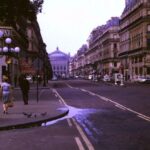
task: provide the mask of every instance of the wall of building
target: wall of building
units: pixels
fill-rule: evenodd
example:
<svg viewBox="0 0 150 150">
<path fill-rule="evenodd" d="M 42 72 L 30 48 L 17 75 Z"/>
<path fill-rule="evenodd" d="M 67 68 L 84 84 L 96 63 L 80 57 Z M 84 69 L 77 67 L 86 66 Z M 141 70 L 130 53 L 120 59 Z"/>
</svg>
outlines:
<svg viewBox="0 0 150 150">
<path fill-rule="evenodd" d="M 99 26 L 92 31 L 89 37 L 88 42 L 88 46 L 89 44 L 88 50 L 83 54 L 84 58 L 77 54 L 74 58 L 78 61 L 73 61 L 74 68 L 72 69 L 76 74 L 80 74 L 82 67 L 82 72 L 86 72 L 89 76 L 92 72 L 103 75 L 107 73 L 107 74 L 111 75 L 116 72 L 122 73 L 124 77 L 124 80 L 128 80 L 132 81 L 139 76 L 150 76 L 150 2 L 147 0 L 144 1 L 140 0 L 139 1 L 135 0 L 126 0 L 126 5 L 124 9 L 122 14 L 119 19 L 119 25 L 117 17 L 112 17 L 105 25 Z M 84 61 L 84 65 L 80 65 L 82 61 Z"/>
</svg>

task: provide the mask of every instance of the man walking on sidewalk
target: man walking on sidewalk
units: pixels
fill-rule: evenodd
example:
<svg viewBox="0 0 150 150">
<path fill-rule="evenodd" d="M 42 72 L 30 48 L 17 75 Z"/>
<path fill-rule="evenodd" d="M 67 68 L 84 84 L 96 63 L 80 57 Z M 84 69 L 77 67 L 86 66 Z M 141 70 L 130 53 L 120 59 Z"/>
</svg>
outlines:
<svg viewBox="0 0 150 150">
<path fill-rule="evenodd" d="M 19 80 L 19 85 L 21 89 L 22 94 L 24 103 L 24 105 L 27 105 L 28 103 L 28 96 L 30 88 L 29 81 L 27 80 L 25 75 L 20 75 Z"/>
</svg>

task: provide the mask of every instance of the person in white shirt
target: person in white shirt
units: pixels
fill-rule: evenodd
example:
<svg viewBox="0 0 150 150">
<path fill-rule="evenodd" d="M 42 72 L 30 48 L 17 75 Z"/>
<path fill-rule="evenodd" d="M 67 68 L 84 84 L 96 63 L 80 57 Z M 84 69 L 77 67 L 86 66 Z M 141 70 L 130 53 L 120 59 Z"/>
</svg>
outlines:
<svg viewBox="0 0 150 150">
<path fill-rule="evenodd" d="M 1 82 L 2 94 L 3 108 L 3 113 L 6 114 L 8 113 L 8 105 L 7 105 L 9 102 L 10 92 L 11 86 L 8 81 L 8 78 L 6 77 L 4 77 L 3 80 L 2 84 Z"/>
</svg>

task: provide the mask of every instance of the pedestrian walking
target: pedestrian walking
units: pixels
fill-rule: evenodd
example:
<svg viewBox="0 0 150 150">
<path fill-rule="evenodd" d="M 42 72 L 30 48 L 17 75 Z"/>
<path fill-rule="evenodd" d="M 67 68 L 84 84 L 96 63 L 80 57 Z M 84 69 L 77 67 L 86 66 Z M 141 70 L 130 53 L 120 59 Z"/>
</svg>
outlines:
<svg viewBox="0 0 150 150">
<path fill-rule="evenodd" d="M 17 75 L 15 75 L 14 78 L 14 85 L 16 88 L 17 84 Z"/>
<path fill-rule="evenodd" d="M 2 83 L 1 84 L 1 90 L 3 105 L 3 113 L 6 114 L 8 113 L 8 109 L 9 105 L 8 105 L 10 102 L 11 86 L 11 84 L 9 82 L 8 77 L 4 76 L 3 79 Z"/>
<path fill-rule="evenodd" d="M 30 88 L 29 81 L 27 80 L 25 75 L 20 75 L 19 80 L 19 85 L 21 90 L 24 103 L 24 105 L 28 105 L 28 96 Z"/>
</svg>

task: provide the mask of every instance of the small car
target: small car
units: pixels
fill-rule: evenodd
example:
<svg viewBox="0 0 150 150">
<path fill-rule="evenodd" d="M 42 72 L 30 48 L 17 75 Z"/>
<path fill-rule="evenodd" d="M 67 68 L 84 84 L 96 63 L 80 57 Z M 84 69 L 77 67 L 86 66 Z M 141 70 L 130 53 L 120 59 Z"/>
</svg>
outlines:
<svg viewBox="0 0 150 150">
<path fill-rule="evenodd" d="M 142 83 L 150 83 L 150 77 L 138 77 L 137 82 Z"/>
<path fill-rule="evenodd" d="M 32 76 L 26 76 L 26 78 L 29 82 L 30 81 L 32 80 Z"/>
<path fill-rule="evenodd" d="M 88 77 L 89 80 L 92 80 L 93 76 L 91 73 Z"/>
<path fill-rule="evenodd" d="M 103 80 L 103 81 L 108 82 L 110 81 L 110 77 L 108 74 L 104 75 Z"/>
</svg>

